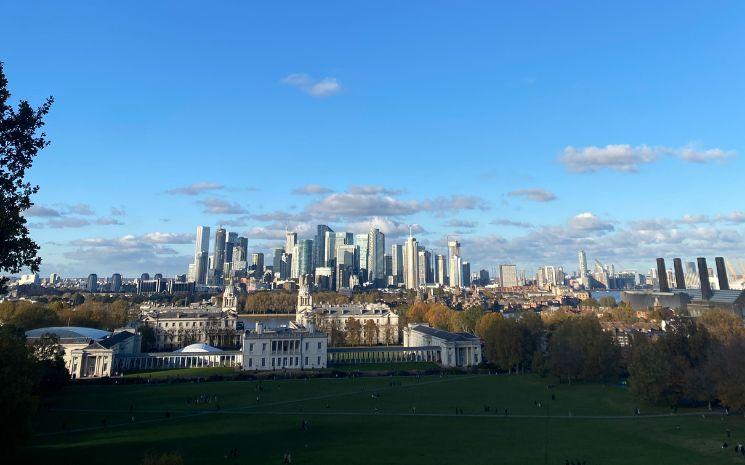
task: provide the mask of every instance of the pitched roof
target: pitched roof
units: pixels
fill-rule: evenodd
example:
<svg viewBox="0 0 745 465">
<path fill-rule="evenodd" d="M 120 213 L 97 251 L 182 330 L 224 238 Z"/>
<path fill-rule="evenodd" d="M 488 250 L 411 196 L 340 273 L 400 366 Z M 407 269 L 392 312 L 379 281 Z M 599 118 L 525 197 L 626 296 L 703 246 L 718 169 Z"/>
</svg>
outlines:
<svg viewBox="0 0 745 465">
<path fill-rule="evenodd" d="M 128 331 L 122 331 L 107 337 L 97 342 L 105 348 L 110 348 L 117 344 L 130 338 L 136 335 Z"/>
<path fill-rule="evenodd" d="M 476 336 L 468 333 L 459 332 L 461 333 L 454 333 L 422 325 L 417 325 L 411 329 L 449 342 L 454 342 L 463 341 L 472 342 L 480 339 Z"/>
</svg>

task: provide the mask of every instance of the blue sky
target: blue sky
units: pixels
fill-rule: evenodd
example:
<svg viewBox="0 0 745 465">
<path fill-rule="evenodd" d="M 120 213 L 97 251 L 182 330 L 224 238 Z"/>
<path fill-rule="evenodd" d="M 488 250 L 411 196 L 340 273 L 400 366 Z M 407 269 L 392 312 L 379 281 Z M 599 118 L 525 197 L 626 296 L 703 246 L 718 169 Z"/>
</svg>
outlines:
<svg viewBox="0 0 745 465">
<path fill-rule="evenodd" d="M 576 269 L 576 249 L 587 248 L 589 258 L 646 271 L 656 255 L 744 257 L 745 209 L 743 198 L 745 102 L 745 4 L 738 2 L 617 2 L 501 2 L 433 1 L 208 3 L 200 2 L 128 2 L 120 4 L 3 1 L 0 52 L 13 95 L 37 104 L 50 94 L 57 99 L 45 126 L 52 145 L 41 154 L 29 176 L 42 187 L 28 218 L 44 259 L 42 271 L 71 275 L 186 271 L 196 225 L 223 225 L 249 237 L 254 250 L 263 251 L 280 242 L 286 226 L 309 238 L 317 222 L 361 232 L 373 223 L 388 233 L 388 244 L 399 240 L 412 223 L 421 242 L 438 251 L 449 233 L 460 237 L 465 257 L 478 268 L 512 261 L 529 268 L 546 263 Z"/>
</svg>

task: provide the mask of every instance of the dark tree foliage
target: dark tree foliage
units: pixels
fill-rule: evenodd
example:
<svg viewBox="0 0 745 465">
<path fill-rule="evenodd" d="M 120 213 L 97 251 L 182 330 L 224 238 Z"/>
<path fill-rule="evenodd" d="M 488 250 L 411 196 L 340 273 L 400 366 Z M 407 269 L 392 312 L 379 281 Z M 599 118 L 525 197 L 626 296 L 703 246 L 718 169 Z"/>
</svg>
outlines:
<svg viewBox="0 0 745 465">
<path fill-rule="evenodd" d="M 36 393 L 38 385 L 38 368 L 36 360 L 31 350 L 27 347 L 24 334 L 21 329 L 8 325 L 0 326 L 0 383 L 0 409 L 4 419 L 0 423 L 0 448 L 5 451 L 12 451 L 24 440 L 29 437 L 31 426 L 31 415 L 35 411 L 38 401 Z"/>
<path fill-rule="evenodd" d="M 49 111 L 53 101 L 50 96 L 39 108 L 33 108 L 26 100 L 21 100 L 16 108 L 10 105 L 10 94 L 8 90 L 2 62 L 0 62 L 0 271 L 19 273 L 25 266 L 37 272 L 42 259 L 37 256 L 38 246 L 31 238 L 22 213 L 33 205 L 29 197 L 40 189 L 25 180 L 26 170 L 30 168 L 37 153 L 48 145 L 45 134 L 39 131 L 44 125 L 43 119 Z M 0 292 L 4 291 L 8 278 L 0 278 Z"/>
</svg>

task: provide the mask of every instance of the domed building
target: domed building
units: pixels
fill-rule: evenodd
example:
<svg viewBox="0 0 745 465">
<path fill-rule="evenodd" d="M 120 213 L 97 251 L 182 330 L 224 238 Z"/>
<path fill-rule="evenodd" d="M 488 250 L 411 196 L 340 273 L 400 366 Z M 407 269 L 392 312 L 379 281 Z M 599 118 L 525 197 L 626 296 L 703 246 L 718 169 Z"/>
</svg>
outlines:
<svg viewBox="0 0 745 465">
<path fill-rule="evenodd" d="M 195 343 L 197 344 L 192 344 L 185 347 L 177 350 L 173 352 L 194 353 L 217 353 L 222 352 L 222 350 L 211 346 L 207 344 L 203 343 Z"/>
</svg>

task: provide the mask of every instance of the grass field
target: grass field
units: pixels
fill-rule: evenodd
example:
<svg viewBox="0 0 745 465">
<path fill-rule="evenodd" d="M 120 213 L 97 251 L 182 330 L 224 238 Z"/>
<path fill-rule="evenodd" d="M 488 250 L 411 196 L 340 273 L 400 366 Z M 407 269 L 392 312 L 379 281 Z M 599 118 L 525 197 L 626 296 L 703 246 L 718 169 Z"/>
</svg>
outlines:
<svg viewBox="0 0 745 465">
<path fill-rule="evenodd" d="M 674 417 L 667 408 L 656 408 L 637 403 L 624 387 L 617 385 L 561 385 L 549 388 L 550 380 L 533 376 L 439 375 L 418 377 L 367 377 L 270 381 L 231 381 L 204 383 L 71 386 L 51 402 L 37 420 L 35 438 L 21 453 L 26 463 L 77 464 L 92 460 L 110 465 L 139 463 L 146 451 L 179 452 L 188 464 L 241 463 L 250 464 L 281 464 L 284 452 L 291 452 L 294 464 L 345 464 L 368 463 L 399 464 L 565 464 L 566 460 L 584 460 L 588 464 L 724 464 L 745 462 L 732 449 L 737 442 L 745 442 L 745 420 L 740 416 L 681 409 Z M 228 450 L 238 447 L 239 458 L 225 459 Z M 202 396 L 213 399 L 209 404 L 189 402 Z M 307 432 L 301 429 L 303 419 L 311 422 Z M 720 448 L 724 440 L 733 445 L 727 449 Z M 635 407 L 640 407 L 642 416 L 634 415 Z"/>
</svg>

